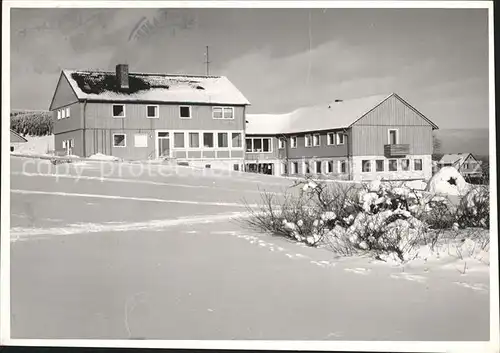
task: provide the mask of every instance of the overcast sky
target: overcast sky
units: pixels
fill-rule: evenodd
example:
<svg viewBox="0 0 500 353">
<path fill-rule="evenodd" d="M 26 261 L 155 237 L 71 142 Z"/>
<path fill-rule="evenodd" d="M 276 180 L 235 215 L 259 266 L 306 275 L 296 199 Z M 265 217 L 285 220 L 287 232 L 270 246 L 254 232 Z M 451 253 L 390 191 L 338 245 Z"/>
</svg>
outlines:
<svg viewBox="0 0 500 353">
<path fill-rule="evenodd" d="M 251 102 L 250 113 L 269 113 L 288 112 L 301 106 L 368 95 L 396 92 L 442 128 L 488 128 L 488 34 L 487 9 L 323 9 L 171 9 L 13 9 L 11 15 L 11 108 L 48 109 L 61 68 L 114 70 L 116 63 L 128 63 L 132 72 L 155 72 L 205 74 L 205 46 L 209 45 L 210 74 L 227 76 Z M 147 20 L 154 25 L 148 35 L 138 33 L 136 28 Z"/>
</svg>

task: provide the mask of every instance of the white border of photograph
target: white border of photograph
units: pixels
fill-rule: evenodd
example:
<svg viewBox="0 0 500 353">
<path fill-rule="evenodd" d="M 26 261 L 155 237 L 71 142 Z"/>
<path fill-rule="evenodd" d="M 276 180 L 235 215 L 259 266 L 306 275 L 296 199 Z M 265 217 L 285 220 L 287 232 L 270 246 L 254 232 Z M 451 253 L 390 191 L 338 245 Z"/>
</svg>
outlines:
<svg viewBox="0 0 500 353">
<path fill-rule="evenodd" d="M 36 0 L 20 2 L 11 0 L 3 2 L 2 7 L 2 60 L 2 135 L 1 188 L 1 240 L 0 345 L 47 346 L 90 347 L 176 348 L 301 350 L 312 350 L 325 351 L 332 350 L 355 351 L 406 351 L 435 352 L 439 351 L 464 352 L 491 352 L 498 351 L 499 344 L 498 303 L 498 253 L 497 198 L 495 115 L 494 56 L 493 29 L 493 2 L 485 1 L 297 1 L 293 2 L 281 1 L 140 1 L 50 1 Z M 490 342 L 408 342 L 376 341 L 367 342 L 325 341 L 223 341 L 111 340 L 96 340 L 10 339 L 10 332 L 10 164 L 8 139 L 10 108 L 10 8 L 52 8 L 57 7 L 107 8 L 215 8 L 353 8 L 481 8 L 488 9 L 489 29 L 489 114 L 490 122 L 489 126 L 490 148 L 491 222 L 490 297 Z"/>
</svg>

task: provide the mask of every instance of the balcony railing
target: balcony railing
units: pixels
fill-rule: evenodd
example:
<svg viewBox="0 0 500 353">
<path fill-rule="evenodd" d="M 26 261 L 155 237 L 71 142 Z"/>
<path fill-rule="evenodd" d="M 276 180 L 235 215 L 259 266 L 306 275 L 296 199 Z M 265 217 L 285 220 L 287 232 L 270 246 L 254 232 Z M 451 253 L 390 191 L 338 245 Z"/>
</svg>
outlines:
<svg viewBox="0 0 500 353">
<path fill-rule="evenodd" d="M 388 145 L 384 145 L 384 155 L 387 157 L 403 157 L 409 154 L 409 144 L 386 144 Z"/>
</svg>

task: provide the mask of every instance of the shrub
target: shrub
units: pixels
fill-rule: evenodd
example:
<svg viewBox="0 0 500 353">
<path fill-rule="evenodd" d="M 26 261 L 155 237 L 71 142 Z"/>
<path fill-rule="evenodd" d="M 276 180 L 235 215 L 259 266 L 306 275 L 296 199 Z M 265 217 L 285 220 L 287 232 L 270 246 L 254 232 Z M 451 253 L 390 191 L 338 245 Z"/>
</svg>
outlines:
<svg viewBox="0 0 500 353">
<path fill-rule="evenodd" d="M 18 111 L 14 112 L 11 112 L 10 116 L 11 120 L 10 126 L 12 130 L 24 136 L 28 135 L 33 136 L 41 136 L 48 135 L 52 134 L 53 130 L 53 119 L 51 113 L 47 111 Z"/>
<path fill-rule="evenodd" d="M 261 207 L 257 210 L 249 208 L 250 216 L 243 222 L 252 229 L 266 232 L 292 240 L 306 243 L 311 246 L 324 245 L 340 255 L 347 256 L 360 253 L 366 253 L 381 259 L 392 255 L 402 262 L 412 259 L 420 245 L 430 244 L 433 249 L 443 232 L 460 227 L 487 227 L 489 220 L 489 195 L 486 188 L 473 190 L 456 205 L 447 198 L 408 188 L 399 184 L 376 181 L 367 185 L 317 182 L 308 177 L 295 183 L 293 189 L 299 193 L 286 193 L 281 201 L 273 194 L 263 194 Z"/>
<path fill-rule="evenodd" d="M 477 227 L 487 229 L 489 229 L 490 217 L 490 196 L 488 187 L 482 186 L 477 186 L 470 190 L 461 200 L 457 208 L 456 221 L 461 228 L 470 227 Z"/>
</svg>

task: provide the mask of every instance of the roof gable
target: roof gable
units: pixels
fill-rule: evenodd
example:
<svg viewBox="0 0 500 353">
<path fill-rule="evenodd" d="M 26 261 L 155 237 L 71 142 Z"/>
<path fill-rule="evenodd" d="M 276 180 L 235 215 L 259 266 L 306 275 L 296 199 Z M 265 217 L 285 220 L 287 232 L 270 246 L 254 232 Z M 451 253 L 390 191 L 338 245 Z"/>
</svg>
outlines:
<svg viewBox="0 0 500 353">
<path fill-rule="evenodd" d="M 473 155 L 470 153 L 463 154 L 459 153 L 457 154 L 446 154 L 442 156 L 438 163 L 441 164 L 454 164 L 458 163 L 460 165 L 462 164 Z"/>
<path fill-rule="evenodd" d="M 101 71 L 88 71 L 62 70 L 68 80 L 76 95 L 81 100 L 113 101 L 132 102 L 154 102 L 177 103 L 181 102 L 188 103 L 213 104 L 246 105 L 250 104 L 240 91 L 224 76 L 196 76 L 138 73 L 129 73 L 129 88 L 126 92 L 119 90 L 116 85 L 116 73 Z"/>
<path fill-rule="evenodd" d="M 52 110 L 77 102 L 78 98 L 74 90 L 70 84 L 66 76 L 61 72 L 49 108 L 49 110 Z"/>
<path fill-rule="evenodd" d="M 401 125 L 424 126 L 430 125 L 434 129 L 438 129 L 438 126 L 435 124 L 398 95 L 393 93 L 365 114 L 357 119 L 352 125 Z"/>
</svg>

